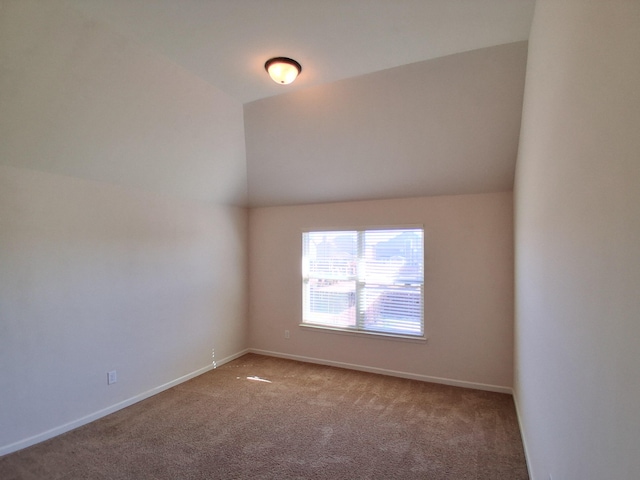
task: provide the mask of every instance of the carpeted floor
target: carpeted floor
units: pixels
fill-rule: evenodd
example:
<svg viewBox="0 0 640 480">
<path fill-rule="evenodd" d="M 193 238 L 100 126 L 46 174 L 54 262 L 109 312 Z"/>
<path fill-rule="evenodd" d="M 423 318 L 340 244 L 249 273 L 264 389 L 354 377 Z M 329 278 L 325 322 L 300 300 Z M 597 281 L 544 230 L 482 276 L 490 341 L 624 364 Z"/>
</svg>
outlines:
<svg viewBox="0 0 640 480">
<path fill-rule="evenodd" d="M 219 368 L 90 424 L 40 444 L 0 458 L 0 479 L 11 479 L 176 479 L 355 479 L 510 480 L 529 479 L 512 397 L 508 395 L 452 387 L 249 354 Z"/>
</svg>

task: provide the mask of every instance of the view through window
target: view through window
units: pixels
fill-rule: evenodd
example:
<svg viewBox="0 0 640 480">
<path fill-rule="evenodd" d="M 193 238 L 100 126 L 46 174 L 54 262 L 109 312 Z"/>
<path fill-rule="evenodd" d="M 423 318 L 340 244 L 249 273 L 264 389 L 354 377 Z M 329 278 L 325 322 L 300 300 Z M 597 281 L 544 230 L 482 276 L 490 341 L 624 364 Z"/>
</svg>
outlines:
<svg viewBox="0 0 640 480">
<path fill-rule="evenodd" d="M 303 325 L 403 336 L 424 337 L 423 304 L 424 270 L 424 229 L 413 227 L 339 231 L 311 231 L 303 233 Z"/>
</svg>

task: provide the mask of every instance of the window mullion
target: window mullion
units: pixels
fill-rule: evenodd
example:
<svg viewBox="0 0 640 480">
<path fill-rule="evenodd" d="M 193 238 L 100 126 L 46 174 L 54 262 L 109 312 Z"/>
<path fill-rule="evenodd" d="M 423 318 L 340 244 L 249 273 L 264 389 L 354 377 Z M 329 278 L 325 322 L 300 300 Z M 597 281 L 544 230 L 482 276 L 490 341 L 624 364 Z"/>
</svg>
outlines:
<svg viewBox="0 0 640 480">
<path fill-rule="evenodd" d="M 364 274 L 366 273 L 365 258 L 364 251 L 365 253 L 365 232 L 359 230 L 357 233 L 357 259 L 356 298 L 356 325 L 358 330 L 362 330 L 365 328 L 364 321 L 364 288 L 365 284 L 364 279 Z"/>
</svg>

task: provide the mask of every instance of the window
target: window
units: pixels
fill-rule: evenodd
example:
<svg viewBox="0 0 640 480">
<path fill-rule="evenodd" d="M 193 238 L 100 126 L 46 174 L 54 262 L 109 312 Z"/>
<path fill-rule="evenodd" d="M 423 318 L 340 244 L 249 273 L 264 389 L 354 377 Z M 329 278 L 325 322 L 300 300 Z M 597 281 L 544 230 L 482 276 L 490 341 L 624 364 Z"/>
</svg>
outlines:
<svg viewBox="0 0 640 480">
<path fill-rule="evenodd" d="M 309 231 L 303 233 L 303 325 L 397 336 L 424 337 L 423 304 L 424 272 L 423 261 L 424 231 L 422 227 L 335 231 Z"/>
</svg>

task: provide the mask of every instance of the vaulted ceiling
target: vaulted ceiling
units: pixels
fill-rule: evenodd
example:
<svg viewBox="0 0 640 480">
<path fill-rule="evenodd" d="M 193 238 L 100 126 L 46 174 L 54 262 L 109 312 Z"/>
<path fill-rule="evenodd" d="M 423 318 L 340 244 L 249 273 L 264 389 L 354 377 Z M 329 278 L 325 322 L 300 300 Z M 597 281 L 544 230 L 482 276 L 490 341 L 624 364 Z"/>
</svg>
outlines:
<svg viewBox="0 0 640 480">
<path fill-rule="evenodd" d="M 0 134 L 0 164 L 119 184 L 205 201 L 260 206 L 506 191 L 513 187 L 526 68 L 527 42 L 535 0 L 21 0 L 0 6 Z M 301 62 L 304 71 L 293 85 L 274 84 L 264 70 L 264 62 L 272 56 L 289 56 Z"/>
</svg>

